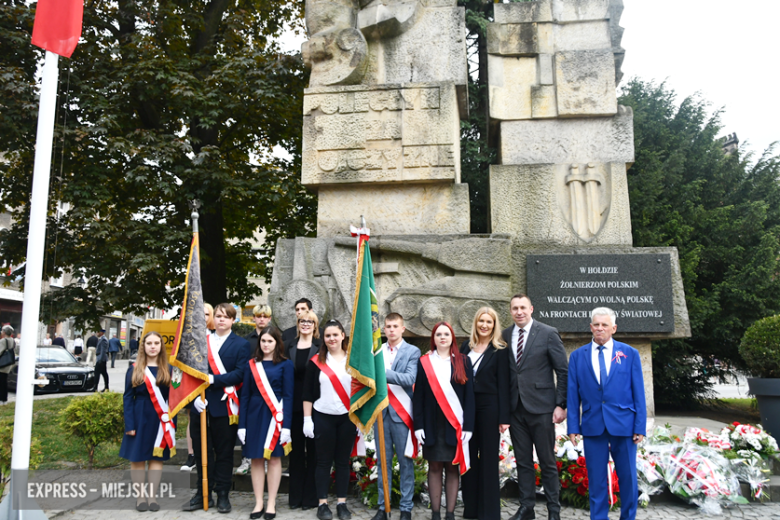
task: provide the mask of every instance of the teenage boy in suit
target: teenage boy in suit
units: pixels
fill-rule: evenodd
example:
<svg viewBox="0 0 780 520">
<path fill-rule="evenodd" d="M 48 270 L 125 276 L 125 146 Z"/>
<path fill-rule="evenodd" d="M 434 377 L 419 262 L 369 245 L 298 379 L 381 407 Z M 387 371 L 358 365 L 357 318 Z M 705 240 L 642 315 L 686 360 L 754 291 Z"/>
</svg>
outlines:
<svg viewBox="0 0 780 520">
<path fill-rule="evenodd" d="M 533 307 L 529 298 L 523 294 L 516 294 L 510 301 L 510 311 L 515 324 L 503 331 L 502 337 L 514 355 L 515 376 L 511 380 L 511 410 L 510 433 L 516 458 L 520 496 L 520 507 L 510 520 L 530 520 L 535 518 L 535 476 L 533 454 L 535 445 L 541 471 L 541 480 L 547 500 L 548 519 L 560 520 L 560 485 L 555 456 L 555 425 L 566 419 L 567 358 L 562 341 L 556 329 L 532 319 Z"/>
<path fill-rule="evenodd" d="M 388 469 L 382 472 L 381 459 L 377 454 L 377 463 L 380 467 L 378 474 L 378 511 L 372 520 L 387 520 L 387 514 L 384 509 L 383 477 L 392 483 L 392 461 L 394 452 L 399 463 L 401 500 L 400 505 L 400 520 L 411 520 L 411 511 L 413 506 L 414 484 L 414 459 L 405 456 L 413 431 L 407 424 L 413 416 L 411 402 L 418 364 L 421 354 L 420 349 L 402 340 L 405 329 L 403 317 L 397 313 L 389 313 L 385 319 L 384 332 L 388 342 L 383 345 L 383 355 L 385 363 L 388 389 L 395 397 L 390 398 L 390 405 L 382 413 L 385 443 L 385 450 Z M 378 438 L 378 421 L 374 428 L 375 439 Z"/>
<path fill-rule="evenodd" d="M 590 327 L 594 340 L 572 352 L 569 364 L 567 426 L 570 439 L 574 443 L 578 435 L 583 435 L 590 496 L 590 518 L 594 520 L 607 520 L 610 504 L 607 472 L 610 452 L 614 461 L 620 487 L 621 520 L 634 520 L 636 516 L 638 495 L 636 464 L 637 444 L 643 440 L 646 429 L 646 404 L 641 361 L 638 351 L 628 345 L 611 339 L 617 328 L 615 311 L 603 307 L 592 310 Z"/>
<path fill-rule="evenodd" d="M 232 483 L 233 451 L 237 436 L 238 424 L 238 387 L 243 381 L 244 371 L 247 366 L 250 353 L 249 342 L 232 332 L 232 326 L 236 316 L 236 310 L 231 304 L 221 303 L 214 308 L 215 332 L 208 335 L 209 362 L 209 387 L 205 390 L 206 400 L 202 400 L 200 396 L 194 401 L 190 414 L 190 429 L 198 476 L 198 482 L 202 482 L 201 437 L 200 412 L 207 411 L 207 444 L 208 458 L 209 508 L 213 505 L 211 491 L 217 491 L 217 508 L 220 513 L 227 513 L 231 511 L 229 493 Z M 182 509 L 186 511 L 202 510 L 203 506 L 202 486 L 199 486 L 195 496 Z"/>
</svg>

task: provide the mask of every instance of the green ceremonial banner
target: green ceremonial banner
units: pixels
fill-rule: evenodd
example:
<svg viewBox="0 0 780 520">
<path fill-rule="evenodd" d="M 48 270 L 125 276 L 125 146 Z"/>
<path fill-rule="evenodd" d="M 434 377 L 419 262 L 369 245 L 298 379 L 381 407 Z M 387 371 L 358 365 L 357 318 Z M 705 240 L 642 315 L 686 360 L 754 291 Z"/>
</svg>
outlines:
<svg viewBox="0 0 780 520">
<path fill-rule="evenodd" d="M 347 359 L 347 370 L 353 378 L 351 392 L 350 418 L 364 434 L 368 432 L 383 409 L 388 406 L 388 390 L 386 380 L 379 323 L 378 306 L 375 289 L 371 258 L 367 235 L 360 235 L 357 271 L 357 279 L 353 311 L 353 315 Z"/>
</svg>

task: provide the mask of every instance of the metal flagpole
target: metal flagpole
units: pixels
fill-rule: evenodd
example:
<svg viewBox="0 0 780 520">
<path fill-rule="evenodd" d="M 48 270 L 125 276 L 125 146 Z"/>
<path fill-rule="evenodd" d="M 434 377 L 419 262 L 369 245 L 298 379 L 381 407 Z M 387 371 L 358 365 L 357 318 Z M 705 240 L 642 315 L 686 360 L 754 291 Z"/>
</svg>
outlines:
<svg viewBox="0 0 780 520">
<path fill-rule="evenodd" d="M 43 68 L 36 142 L 25 273 L 20 353 L 14 424 L 13 447 L 11 465 L 12 474 L 11 491 L 6 500 L 12 501 L 4 511 L 9 519 L 20 519 L 47 518 L 41 510 L 15 510 L 13 500 L 14 496 L 18 499 L 17 506 L 21 504 L 22 493 L 26 490 L 27 473 L 29 469 L 33 404 L 33 389 L 42 285 L 47 212 L 53 136 L 55 119 L 58 77 L 58 55 L 47 50 Z"/>
<path fill-rule="evenodd" d="M 208 511 L 209 492 L 208 491 L 208 461 L 207 438 L 207 422 L 206 409 L 200 412 L 201 434 L 201 454 L 202 476 L 203 507 L 204 511 Z M 193 235 L 197 237 L 199 233 L 198 224 L 199 215 L 197 210 L 200 206 L 200 202 L 194 199 L 191 203 L 193 210 L 191 215 L 193 231 Z M 202 402 L 206 402 L 205 390 L 201 390 L 201 396 Z M 199 251 L 199 240 L 197 246 Z"/>
</svg>

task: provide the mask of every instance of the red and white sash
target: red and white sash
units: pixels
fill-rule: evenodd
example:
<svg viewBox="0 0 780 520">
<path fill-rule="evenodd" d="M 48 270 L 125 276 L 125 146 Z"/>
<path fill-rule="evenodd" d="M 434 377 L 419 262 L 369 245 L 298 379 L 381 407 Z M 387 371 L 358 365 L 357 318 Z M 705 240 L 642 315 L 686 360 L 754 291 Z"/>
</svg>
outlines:
<svg viewBox="0 0 780 520">
<path fill-rule="evenodd" d="M 239 403 L 238 394 L 238 388 L 235 386 L 229 386 L 224 388 L 225 395 L 222 400 L 227 399 L 227 408 L 229 416 L 229 424 L 238 424 Z M 211 348 L 210 343 L 210 335 L 207 335 L 208 353 L 208 358 L 209 364 L 213 373 L 219 375 L 225 374 L 226 370 L 218 353 Z"/>
<path fill-rule="evenodd" d="M 400 385 L 392 384 L 388 384 L 388 395 L 389 403 L 409 430 L 404 455 L 409 458 L 415 458 L 419 451 L 418 443 L 415 435 L 413 435 L 414 427 L 412 416 L 412 401 L 404 389 Z"/>
<path fill-rule="evenodd" d="M 271 411 L 272 417 L 264 444 L 264 458 L 269 459 L 278 443 L 281 433 L 284 416 L 282 403 L 277 398 L 268 380 L 262 362 L 257 364 L 256 360 L 252 359 L 249 364 L 253 376 L 257 386 L 266 404 Z M 283 444 L 284 454 L 288 455 L 292 448 L 290 441 Z"/>
<path fill-rule="evenodd" d="M 310 359 L 328 378 L 347 411 L 350 409 L 350 399 L 343 385 L 338 377 L 332 369 L 327 363 L 320 363 L 317 355 Z M 360 456 L 366 456 L 365 442 L 362 433 L 358 430 L 352 452 L 350 455 L 351 457 Z"/>
<path fill-rule="evenodd" d="M 169 409 L 168 404 L 156 383 L 156 379 L 147 365 L 144 371 L 144 381 L 160 423 L 154 446 L 153 453 L 153 457 L 163 457 L 165 448 L 170 448 L 170 456 L 176 455 L 175 444 L 175 427 L 168 414 Z"/>
<path fill-rule="evenodd" d="M 457 441 L 456 454 L 452 462 L 454 464 L 459 465 L 460 475 L 466 473 L 470 467 L 469 448 L 467 443 L 463 444 L 462 437 L 464 414 L 462 406 L 453 388 L 449 377 L 442 380 L 438 376 L 432 364 L 430 357 L 433 353 L 432 352 L 421 357 L 421 364 L 424 370 L 429 384 L 438 404 L 449 423 L 455 429 Z"/>
</svg>

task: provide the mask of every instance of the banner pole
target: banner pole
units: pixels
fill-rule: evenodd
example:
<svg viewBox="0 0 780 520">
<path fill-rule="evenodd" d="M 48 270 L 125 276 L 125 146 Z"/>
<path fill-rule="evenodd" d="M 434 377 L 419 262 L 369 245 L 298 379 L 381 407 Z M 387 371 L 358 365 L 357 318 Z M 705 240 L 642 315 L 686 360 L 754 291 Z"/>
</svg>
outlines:
<svg viewBox="0 0 780 520">
<path fill-rule="evenodd" d="M 203 502 L 203 510 L 208 511 L 208 501 L 209 496 L 208 487 L 208 475 L 207 426 L 206 410 L 204 410 L 200 412 L 201 432 L 201 444 L 202 478 Z M 205 390 L 201 390 L 201 398 L 204 402 L 206 401 Z"/>
<path fill-rule="evenodd" d="M 389 490 L 387 466 L 383 421 L 383 411 L 381 411 L 378 417 L 378 431 L 381 467 L 383 472 L 382 477 L 383 489 L 384 495 L 385 511 L 390 517 L 391 507 L 391 501 L 392 497 Z M 390 468 L 390 474 L 392 479 L 392 468 Z"/>
</svg>

